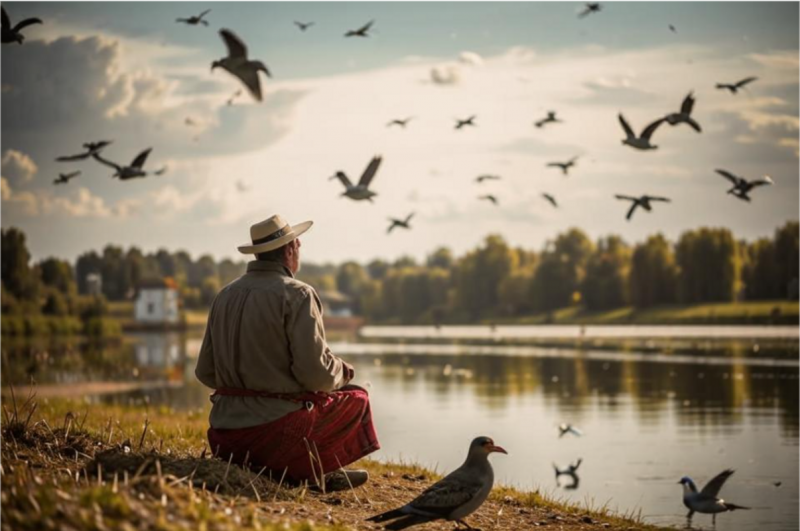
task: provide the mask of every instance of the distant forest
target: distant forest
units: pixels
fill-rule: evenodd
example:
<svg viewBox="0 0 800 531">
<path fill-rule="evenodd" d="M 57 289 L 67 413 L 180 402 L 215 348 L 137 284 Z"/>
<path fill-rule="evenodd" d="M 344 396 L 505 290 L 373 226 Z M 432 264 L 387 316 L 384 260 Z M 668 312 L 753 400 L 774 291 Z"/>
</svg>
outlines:
<svg viewBox="0 0 800 531">
<path fill-rule="evenodd" d="M 739 240 L 726 228 L 702 228 L 685 232 L 673 243 L 659 233 L 632 247 L 618 236 L 603 237 L 595 243 L 577 227 L 558 235 L 538 251 L 511 247 L 500 235 L 489 235 L 477 248 L 457 258 L 447 247 L 436 249 L 422 264 L 408 257 L 392 262 L 377 259 L 363 265 L 355 262 L 321 265 L 303 263 L 299 277 L 321 291 L 340 291 L 351 299 L 353 312 L 374 323 L 464 323 L 523 316 L 578 305 L 591 312 L 630 306 L 644 308 L 660 305 L 798 298 L 798 222 L 788 222 L 769 237 L 750 242 Z M 244 273 L 246 261 L 217 261 L 207 255 L 193 259 L 187 252 L 161 250 L 147 255 L 134 246 L 127 250 L 110 244 L 100 252 L 89 251 L 79 256 L 75 264 L 54 257 L 32 264 L 24 233 L 15 228 L 2 229 L 2 315 L 41 313 L 45 315 L 89 317 L 103 314 L 105 302 L 131 299 L 140 281 L 170 277 L 176 282 L 185 308 L 207 308 L 220 288 Z M 87 276 L 94 272 L 102 277 L 102 295 L 88 297 Z"/>
</svg>

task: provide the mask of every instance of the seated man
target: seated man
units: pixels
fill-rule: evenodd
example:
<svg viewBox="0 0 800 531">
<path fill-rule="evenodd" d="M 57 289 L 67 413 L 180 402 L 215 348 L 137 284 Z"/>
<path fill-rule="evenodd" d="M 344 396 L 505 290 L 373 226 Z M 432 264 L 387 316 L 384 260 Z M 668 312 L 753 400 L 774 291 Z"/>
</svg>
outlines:
<svg viewBox="0 0 800 531">
<path fill-rule="evenodd" d="M 213 302 L 195 373 L 202 384 L 214 389 L 208 437 L 212 452 L 219 457 L 260 470 L 266 466 L 274 479 L 282 478 L 295 483 L 310 480 L 315 483 L 325 482 L 326 490 L 362 485 L 368 478 L 366 471 L 346 471 L 346 477 L 338 470 L 380 448 L 372 421 L 367 391 L 348 384 L 354 376 L 354 368 L 330 352 L 326 342 L 320 300 L 312 287 L 294 278 L 300 267 L 300 236 L 312 226 L 311 220 L 292 227 L 277 215 L 251 227 L 251 243 L 237 247 L 241 253 L 255 255 L 257 259 L 248 263 L 246 274 L 223 288 Z"/>
</svg>

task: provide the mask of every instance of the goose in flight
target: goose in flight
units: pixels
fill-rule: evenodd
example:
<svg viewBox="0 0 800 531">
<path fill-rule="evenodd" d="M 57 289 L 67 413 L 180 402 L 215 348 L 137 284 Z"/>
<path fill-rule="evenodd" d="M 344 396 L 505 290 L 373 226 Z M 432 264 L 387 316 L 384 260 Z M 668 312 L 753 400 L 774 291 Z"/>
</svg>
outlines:
<svg viewBox="0 0 800 531">
<path fill-rule="evenodd" d="M 207 27 L 209 25 L 207 21 L 202 18 L 212 10 L 208 9 L 196 16 L 192 16 L 187 18 L 177 18 L 176 22 L 180 23 L 184 23 L 188 25 L 195 25 L 202 24 Z"/>
<path fill-rule="evenodd" d="M 356 30 L 350 30 L 345 33 L 344 37 L 369 37 L 368 32 L 373 24 L 374 24 L 374 20 L 372 20 L 360 28 Z"/>
<path fill-rule="evenodd" d="M 766 175 L 763 178 L 755 180 L 748 180 L 742 177 L 733 174 L 723 169 L 716 169 L 715 171 L 730 181 L 734 186 L 726 192 L 731 194 L 744 201 L 751 201 L 749 194 L 754 188 L 765 185 L 771 185 L 775 183 L 770 176 Z"/>
<path fill-rule="evenodd" d="M 75 155 L 63 156 L 58 157 L 54 160 L 61 162 L 68 162 L 80 160 L 84 160 L 96 154 L 98 154 L 106 147 L 112 143 L 112 141 L 99 141 L 97 142 L 88 142 L 81 145 L 86 149 L 86 151 Z"/>
<path fill-rule="evenodd" d="M 345 173 L 341 171 L 337 171 L 330 179 L 338 178 L 345 187 L 345 191 L 342 195 L 350 198 L 354 200 L 368 200 L 372 203 L 372 198 L 378 194 L 368 188 L 376 173 L 382 161 L 382 156 L 374 156 L 361 176 L 357 185 L 353 185 Z"/>
<path fill-rule="evenodd" d="M 670 199 L 662 197 L 645 195 L 639 197 L 635 197 L 618 194 L 614 196 L 618 199 L 632 201 L 633 203 L 626 216 L 627 221 L 631 219 L 633 214 L 637 207 L 641 207 L 647 211 L 651 211 L 652 207 L 650 203 L 654 201 L 670 202 Z"/>
<path fill-rule="evenodd" d="M 689 510 L 687 516 L 687 520 L 691 521 L 692 516 L 696 512 L 703 514 L 712 514 L 712 525 L 715 525 L 716 514 L 736 510 L 749 510 L 750 508 L 730 503 L 718 497 L 719 492 L 727 480 L 734 472 L 731 468 L 722 472 L 713 478 L 699 491 L 691 478 L 685 475 L 678 483 L 683 486 L 683 503 Z"/>
<path fill-rule="evenodd" d="M 491 202 L 495 205 L 498 205 L 498 200 L 495 196 L 490 194 L 486 194 L 486 195 L 479 196 L 478 199 L 483 200 L 487 200 Z"/>
<path fill-rule="evenodd" d="M 21 32 L 21 30 L 30 25 L 37 24 L 43 24 L 42 20 L 38 18 L 30 18 L 22 20 L 12 27 L 11 24 L 10 19 L 4 7 L 1 8 L 0 35 L 0 40 L 3 44 L 16 42 L 21 45 L 23 42 L 25 37 Z"/>
<path fill-rule="evenodd" d="M 147 176 L 147 172 L 142 169 L 152 149 L 153 148 L 147 148 L 136 156 L 129 166 L 120 165 L 103 158 L 98 154 L 93 155 L 94 159 L 103 164 L 115 169 L 116 173 L 111 177 L 117 177 L 121 180 L 125 180 Z"/>
<path fill-rule="evenodd" d="M 304 23 L 298 21 L 294 21 L 294 23 L 300 30 L 300 31 L 304 32 L 311 26 L 315 24 L 314 22 L 310 22 Z"/>
<path fill-rule="evenodd" d="M 582 431 L 570 424 L 565 424 L 563 423 L 558 426 L 559 434 L 559 439 L 568 433 L 570 433 L 576 436 L 582 436 Z"/>
<path fill-rule="evenodd" d="M 413 211 L 403 220 L 393 218 L 389 218 L 391 224 L 387 230 L 387 234 L 392 232 L 392 230 L 396 227 L 402 228 L 409 229 L 411 228 L 409 223 L 414 215 Z"/>
<path fill-rule="evenodd" d="M 548 111 L 546 117 L 539 120 L 534 123 L 537 128 L 541 128 L 545 125 L 549 123 L 561 123 L 563 122 L 556 117 L 556 111 Z"/>
<path fill-rule="evenodd" d="M 729 90 L 732 94 L 736 94 L 739 89 L 744 88 L 748 84 L 759 79 L 756 77 L 748 77 L 735 83 L 717 83 L 716 86 L 717 89 L 725 89 Z"/>
<path fill-rule="evenodd" d="M 473 115 L 465 119 L 456 119 L 456 122 L 455 129 L 458 130 L 468 125 L 471 126 L 475 126 L 477 125 L 473 122 L 477 115 Z"/>
<path fill-rule="evenodd" d="M 61 184 L 66 184 L 72 179 L 80 175 L 81 175 L 81 171 L 75 171 L 67 174 L 59 173 L 59 178 L 54 180 L 52 183 L 56 185 Z"/>
<path fill-rule="evenodd" d="M 550 194 L 546 193 L 541 193 L 542 197 L 548 201 L 553 207 L 558 208 L 558 205 L 556 201 L 555 197 Z"/>
<path fill-rule="evenodd" d="M 500 180 L 501 176 L 497 175 L 485 174 L 477 176 L 475 180 L 479 184 L 486 180 Z"/>
<path fill-rule="evenodd" d="M 391 127 L 395 125 L 405 128 L 410 120 L 414 117 L 408 117 L 404 119 L 394 119 L 387 123 L 387 127 Z"/>
<path fill-rule="evenodd" d="M 600 3 L 586 3 L 584 10 L 579 13 L 578 16 L 579 18 L 583 18 L 587 16 L 592 13 L 597 13 L 601 11 L 602 7 Z"/>
<path fill-rule="evenodd" d="M 247 48 L 243 41 L 231 31 L 227 29 L 221 29 L 219 33 L 225 43 L 228 50 L 228 56 L 212 63 L 211 67 L 212 73 L 215 68 L 220 67 L 241 80 L 253 96 L 258 101 L 262 101 L 262 95 L 258 72 L 264 72 L 268 78 L 272 76 L 263 62 L 255 60 L 249 60 L 247 54 Z"/>
<path fill-rule="evenodd" d="M 658 119 L 649 125 L 644 129 L 639 137 L 637 137 L 621 113 L 618 115 L 619 121 L 625 132 L 626 137 L 622 142 L 623 145 L 628 145 L 636 149 L 643 150 L 648 150 L 657 149 L 658 147 L 650 143 L 651 138 L 656 129 L 665 121 L 665 118 Z"/>
<path fill-rule="evenodd" d="M 673 126 L 682 123 L 686 123 L 699 133 L 702 131 L 700 125 L 690 116 L 696 99 L 693 97 L 693 93 L 690 92 L 685 98 L 682 103 L 680 113 L 672 113 L 666 116 L 665 118 L 668 123 Z"/>
<path fill-rule="evenodd" d="M 552 162 L 545 165 L 548 167 L 556 167 L 561 169 L 563 173 L 566 177 L 570 168 L 576 165 L 576 161 L 580 157 L 576 156 L 566 162 Z"/>
</svg>

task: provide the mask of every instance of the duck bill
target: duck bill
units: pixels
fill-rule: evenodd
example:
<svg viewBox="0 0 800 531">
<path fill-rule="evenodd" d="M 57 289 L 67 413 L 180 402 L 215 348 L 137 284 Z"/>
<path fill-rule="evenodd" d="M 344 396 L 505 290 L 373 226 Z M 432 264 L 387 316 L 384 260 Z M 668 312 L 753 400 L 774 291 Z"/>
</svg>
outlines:
<svg viewBox="0 0 800 531">
<path fill-rule="evenodd" d="M 489 452 L 492 453 L 494 452 L 501 453 L 508 455 L 508 452 L 503 448 L 499 446 L 495 445 L 491 445 L 489 448 Z"/>
</svg>

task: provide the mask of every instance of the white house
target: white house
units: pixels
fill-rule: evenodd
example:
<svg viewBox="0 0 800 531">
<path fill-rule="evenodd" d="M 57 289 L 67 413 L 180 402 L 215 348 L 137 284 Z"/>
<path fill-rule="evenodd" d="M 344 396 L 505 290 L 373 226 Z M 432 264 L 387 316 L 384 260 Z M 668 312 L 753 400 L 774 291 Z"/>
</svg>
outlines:
<svg viewBox="0 0 800 531">
<path fill-rule="evenodd" d="M 175 323 L 179 322 L 178 292 L 175 283 L 170 279 L 144 281 L 138 285 L 138 292 L 135 303 L 134 313 L 136 321 L 144 323 Z"/>
</svg>

